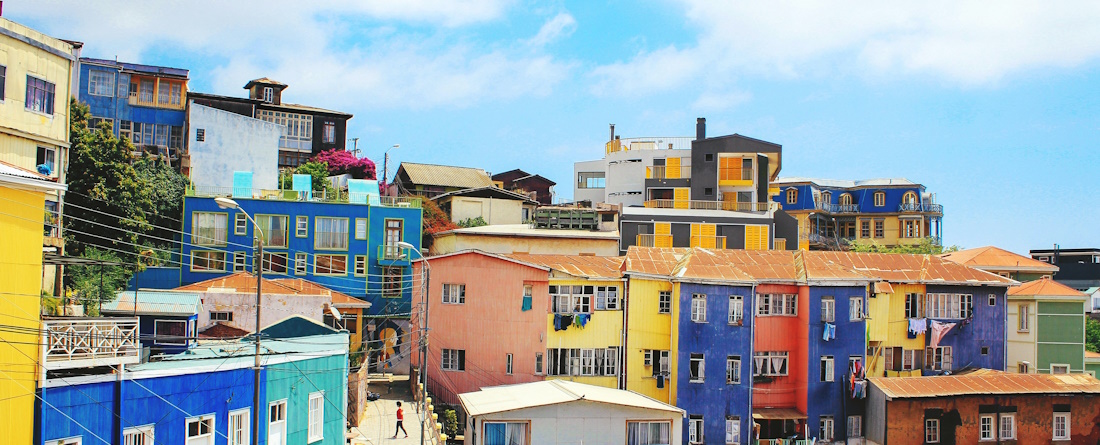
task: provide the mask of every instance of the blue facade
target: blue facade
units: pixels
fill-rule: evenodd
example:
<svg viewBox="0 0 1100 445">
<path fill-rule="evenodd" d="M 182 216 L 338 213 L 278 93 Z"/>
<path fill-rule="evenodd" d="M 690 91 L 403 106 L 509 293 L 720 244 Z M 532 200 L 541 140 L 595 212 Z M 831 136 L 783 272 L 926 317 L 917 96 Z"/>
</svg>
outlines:
<svg viewBox="0 0 1100 445">
<path fill-rule="evenodd" d="M 925 294 L 967 294 L 973 296 L 973 315 L 967 324 L 965 320 L 951 319 L 931 319 L 946 323 L 953 323 L 957 324 L 940 341 L 939 346 L 952 346 L 952 370 L 960 370 L 966 368 L 984 368 L 1005 371 L 1005 331 L 1007 311 L 1004 287 L 939 286 L 927 285 Z M 942 375 L 942 371 L 929 369 L 928 363 L 925 363 L 924 375 Z M 927 342 L 931 341 L 930 329 Z"/>
<path fill-rule="evenodd" d="M 684 409 L 689 415 L 703 415 L 704 437 L 712 440 L 726 436 L 726 418 L 736 416 L 740 419 L 741 443 L 748 443 L 752 431 L 751 408 L 753 340 L 752 335 L 752 286 L 709 285 L 689 283 L 680 283 L 680 290 L 677 355 L 677 406 Z M 691 316 L 693 294 L 706 294 L 706 323 L 693 322 Z M 729 324 L 730 296 L 742 295 L 743 317 L 741 325 Z M 704 355 L 704 381 L 692 383 L 690 371 L 692 353 Z M 728 356 L 739 356 L 741 365 L 740 383 L 727 383 L 727 360 Z M 683 442 L 688 443 L 688 428 L 683 429 Z"/>
<path fill-rule="evenodd" d="M 127 285 L 127 290 L 132 291 L 138 289 L 174 289 L 181 286 L 180 279 L 180 267 L 146 267 L 145 269 L 133 275 L 130 279 Z M 173 254 L 174 261 L 178 261 L 178 255 Z"/>
<path fill-rule="evenodd" d="M 852 204 L 856 205 L 855 213 L 864 213 L 868 214 L 881 213 L 897 213 L 906 193 L 911 192 L 916 194 L 919 202 L 925 187 L 918 185 L 909 186 L 859 187 L 850 188 L 840 187 L 827 187 L 802 183 L 789 185 L 785 184 L 777 185 L 780 190 L 779 194 L 772 197 L 773 201 L 782 204 L 784 210 L 814 210 L 819 208 L 814 200 L 814 191 L 823 192 L 829 192 L 828 201 L 823 194 L 818 197 L 820 203 L 839 205 L 841 195 L 847 193 L 852 196 Z M 885 193 L 885 206 L 874 206 L 874 193 L 880 191 Z M 798 190 L 796 204 L 788 204 L 787 197 L 787 191 L 792 188 Z"/>
<path fill-rule="evenodd" d="M 170 149 L 173 155 L 183 148 L 183 130 L 186 120 L 186 96 L 188 71 L 181 69 L 115 62 L 110 60 L 82 58 L 80 66 L 80 84 L 78 90 L 79 101 L 88 105 L 92 117 L 111 121 L 114 134 L 120 137 L 120 132 L 129 129 L 129 136 L 135 146 L 159 146 L 163 149 Z M 154 88 L 151 92 L 142 91 L 147 86 Z M 163 86 L 163 94 L 158 89 Z M 152 126 L 147 131 L 145 125 Z"/>
<path fill-rule="evenodd" d="M 234 198 L 245 212 L 264 224 L 263 219 L 272 216 L 285 218 L 286 226 L 282 235 L 269 234 L 280 246 L 264 246 L 265 255 L 274 263 L 264 273 L 265 278 L 302 278 L 370 302 L 369 315 L 407 316 L 411 310 L 411 297 L 419 294 L 419 278 L 411 275 L 410 259 L 417 259 L 417 253 L 397 249 L 392 242 L 387 245 L 387 223 L 399 226 L 400 240 L 419 248 L 421 236 L 421 208 L 326 202 L 313 202 L 267 199 Z M 253 272 L 253 228 L 251 223 L 242 224 L 239 231 L 235 226 L 238 210 L 219 208 L 212 197 L 185 197 L 182 231 L 192 235 L 185 235 L 182 250 L 181 284 L 185 285 L 241 271 Z M 194 218 L 200 214 L 225 214 L 225 242 L 217 241 L 206 247 L 195 235 Z M 347 233 L 318 230 L 318 218 L 336 218 L 347 220 Z M 321 267 L 321 271 L 335 273 L 319 273 L 317 255 L 336 260 L 330 268 Z M 347 248 L 321 248 L 324 241 L 343 240 Z M 305 230 L 300 232 L 295 228 L 299 217 L 305 220 Z M 206 261 L 197 257 L 195 253 L 214 256 L 214 261 Z M 357 271 L 356 262 L 365 262 L 365 268 Z M 235 270 L 234 257 L 243 261 Z M 365 224 L 365 233 L 357 228 Z M 281 266 L 281 258 L 285 258 L 285 266 Z M 343 271 L 338 270 L 343 260 Z"/>
<path fill-rule="evenodd" d="M 808 286 L 809 298 L 809 332 L 807 370 L 807 432 L 809 436 L 821 437 L 820 416 L 831 416 L 834 420 L 834 440 L 846 439 L 847 416 L 864 415 L 865 399 L 855 399 L 851 397 L 848 363 L 850 357 L 858 357 L 861 362 L 865 359 L 867 335 L 865 320 L 851 320 L 851 298 L 862 299 L 863 308 L 867 307 L 866 286 Z M 832 297 L 835 303 L 834 324 L 836 328 L 835 337 L 827 341 L 823 339 L 826 322 L 821 318 L 823 302 L 826 297 Z M 831 382 L 821 381 L 821 363 L 824 356 L 832 356 L 834 365 L 834 376 Z"/>
</svg>

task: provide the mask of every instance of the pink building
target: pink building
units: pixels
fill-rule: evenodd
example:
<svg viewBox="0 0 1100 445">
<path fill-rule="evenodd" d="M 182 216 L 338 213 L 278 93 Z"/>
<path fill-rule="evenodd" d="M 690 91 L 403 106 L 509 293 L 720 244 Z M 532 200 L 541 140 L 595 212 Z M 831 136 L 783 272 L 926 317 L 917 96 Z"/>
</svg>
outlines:
<svg viewBox="0 0 1100 445">
<path fill-rule="evenodd" d="M 430 331 L 426 367 L 430 391 L 444 403 L 458 404 L 457 394 L 475 391 L 485 387 L 543 380 L 546 323 L 549 306 L 548 281 L 550 268 L 494 254 L 477 251 L 462 251 L 426 258 L 430 268 L 430 286 L 428 296 Z M 420 358 L 418 349 L 413 354 L 414 367 L 418 366 Z M 417 261 L 414 266 L 418 277 L 424 261 Z M 411 326 L 419 326 L 415 308 Z"/>
</svg>

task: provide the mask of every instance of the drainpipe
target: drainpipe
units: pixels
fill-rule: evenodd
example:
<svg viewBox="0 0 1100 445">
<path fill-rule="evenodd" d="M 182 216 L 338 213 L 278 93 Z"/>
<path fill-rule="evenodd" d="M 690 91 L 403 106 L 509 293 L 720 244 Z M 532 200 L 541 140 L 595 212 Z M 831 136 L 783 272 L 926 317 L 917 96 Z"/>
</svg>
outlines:
<svg viewBox="0 0 1100 445">
<path fill-rule="evenodd" d="M 755 329 L 756 283 L 754 282 L 751 287 L 751 292 L 749 300 L 751 302 L 750 311 L 751 316 L 750 335 L 750 368 L 755 365 Z M 755 421 L 752 414 L 753 395 L 754 387 L 754 373 L 750 372 L 748 402 L 748 418 L 750 422 L 750 433 L 753 437 L 751 438 L 749 443 L 755 443 Z M 743 317 L 746 310 L 743 308 Z"/>
</svg>

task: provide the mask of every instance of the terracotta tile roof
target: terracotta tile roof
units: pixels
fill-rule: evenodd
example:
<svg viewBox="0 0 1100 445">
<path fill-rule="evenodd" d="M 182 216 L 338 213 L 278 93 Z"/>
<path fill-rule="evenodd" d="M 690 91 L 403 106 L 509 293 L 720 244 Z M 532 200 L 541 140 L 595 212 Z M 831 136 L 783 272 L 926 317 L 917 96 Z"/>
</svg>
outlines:
<svg viewBox="0 0 1100 445">
<path fill-rule="evenodd" d="M 1053 273 L 1059 270 L 1057 266 L 1040 261 L 993 246 L 979 247 L 940 255 L 940 257 L 954 262 L 981 269 L 1033 271 Z"/>
<path fill-rule="evenodd" d="M 250 334 L 250 332 L 236 327 L 225 324 L 222 322 L 217 322 L 213 325 L 198 333 L 199 338 L 219 339 L 232 338 L 239 338 Z"/>
<path fill-rule="evenodd" d="M 873 377 L 868 380 L 890 398 L 924 398 L 965 395 L 1006 394 L 1100 394 L 1100 380 L 1085 374 L 1064 374 L 1058 375 L 1040 374 L 990 373 L 976 373 L 965 375 L 911 377 Z"/>
<path fill-rule="evenodd" d="M 690 252 L 691 248 L 649 248 L 632 246 L 628 248 L 623 268 L 624 272 L 654 275 L 670 275 L 681 259 Z"/>
<path fill-rule="evenodd" d="M 609 278 L 616 279 L 622 277 L 621 268 L 625 257 L 612 257 L 568 255 L 531 254 L 517 253 L 502 255 L 518 261 L 542 265 L 556 271 L 579 277 L 592 278 Z"/>
<path fill-rule="evenodd" d="M 1012 296 L 1043 296 L 1074 297 L 1084 300 L 1089 296 L 1081 292 L 1048 278 L 1041 279 L 1028 282 L 1008 290 L 1007 295 Z"/>
<path fill-rule="evenodd" d="M 299 278 L 291 278 L 269 279 L 264 278 L 263 283 L 263 293 L 311 296 L 329 296 L 338 294 L 348 297 L 346 295 L 315 283 Z M 231 291 L 244 293 L 255 292 L 256 278 L 253 274 L 246 272 L 240 272 L 220 277 L 176 288 L 176 290 L 181 290 L 195 292 L 204 292 L 215 290 L 231 289 Z"/>
<path fill-rule="evenodd" d="M 876 279 L 898 283 L 953 284 L 981 284 L 1010 286 L 1016 284 L 1015 281 L 987 272 L 969 267 L 931 255 L 841 252 L 809 251 L 804 255 L 821 257 L 839 265 L 853 269 L 862 274 Z"/>
</svg>

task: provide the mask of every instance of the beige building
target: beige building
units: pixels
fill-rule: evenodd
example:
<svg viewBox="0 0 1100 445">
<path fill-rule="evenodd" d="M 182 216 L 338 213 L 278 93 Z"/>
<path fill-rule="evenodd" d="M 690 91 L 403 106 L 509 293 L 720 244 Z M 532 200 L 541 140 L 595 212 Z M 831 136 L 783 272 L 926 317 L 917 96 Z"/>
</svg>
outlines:
<svg viewBox="0 0 1100 445">
<path fill-rule="evenodd" d="M 512 224 L 510 225 L 493 225 L 456 229 L 436 234 L 431 249 L 431 255 L 439 255 L 466 250 L 479 250 L 485 252 L 500 254 L 525 253 L 534 254 L 618 256 L 619 231 L 600 231 L 565 229 L 534 228 L 526 224 Z"/>
<path fill-rule="evenodd" d="M 521 224 L 531 220 L 533 214 L 539 203 L 523 195 L 494 186 L 484 186 L 445 193 L 432 198 L 449 217 L 452 222 L 459 223 L 480 218 L 490 225 L 511 224 Z"/>
</svg>

